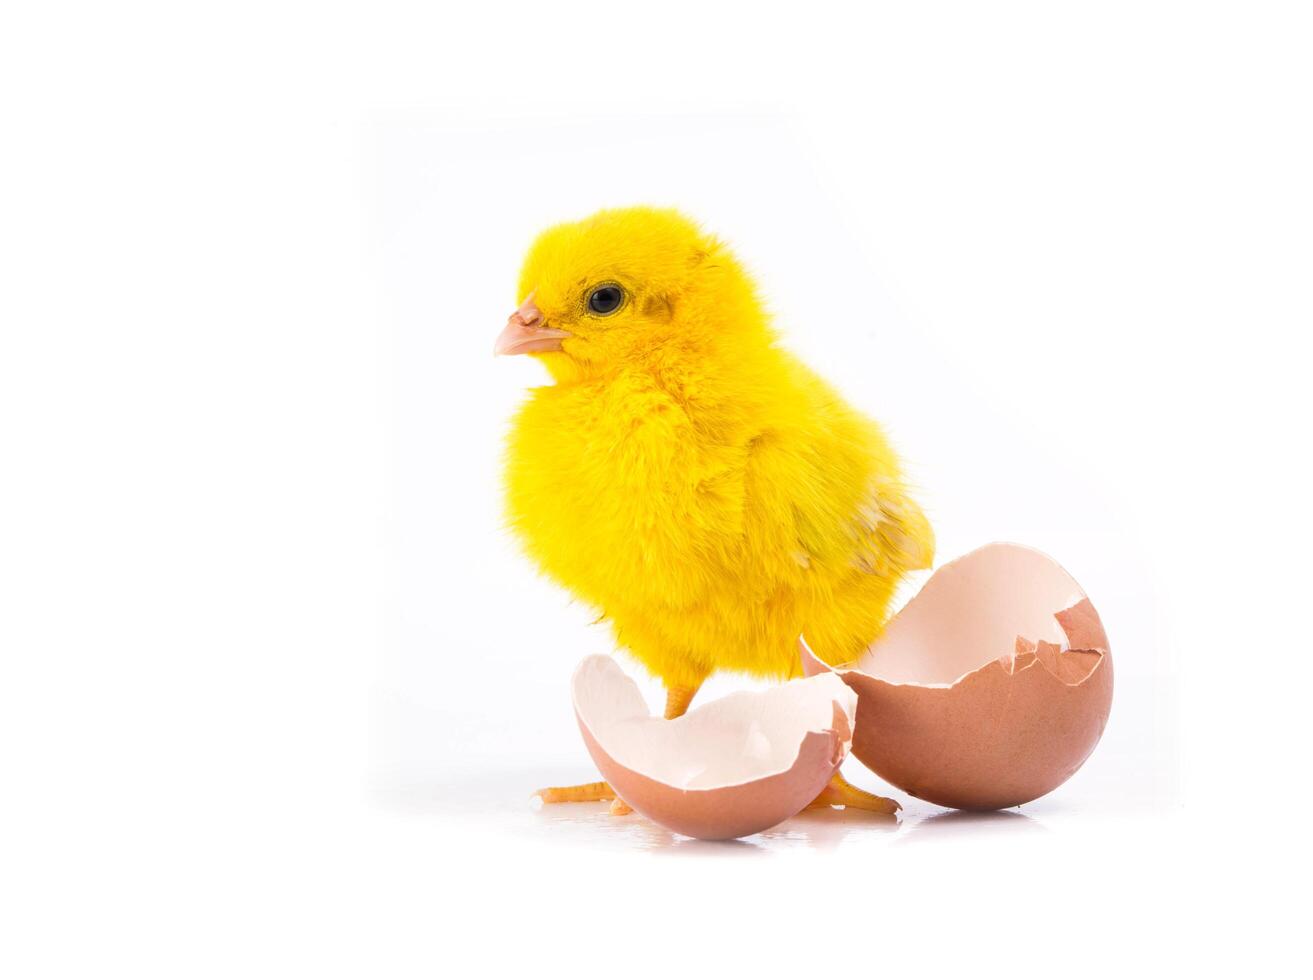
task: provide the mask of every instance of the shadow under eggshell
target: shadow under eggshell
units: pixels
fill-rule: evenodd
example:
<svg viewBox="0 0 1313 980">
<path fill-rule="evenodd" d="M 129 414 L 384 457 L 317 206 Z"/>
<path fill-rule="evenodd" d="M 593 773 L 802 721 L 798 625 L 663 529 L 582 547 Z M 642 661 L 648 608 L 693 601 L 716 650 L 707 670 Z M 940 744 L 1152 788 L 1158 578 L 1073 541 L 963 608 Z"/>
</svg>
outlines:
<svg viewBox="0 0 1313 980">
<path fill-rule="evenodd" d="M 852 753 L 882 778 L 914 796 L 939 805 L 961 809 L 998 809 L 1027 803 L 1053 790 L 1077 771 L 1097 745 L 1111 707 L 1113 672 L 1107 638 L 1095 608 L 1072 578 L 1048 556 L 1018 545 L 993 543 L 941 568 L 904 610 L 889 623 L 884 634 L 856 663 L 835 669 L 860 697 Z M 830 669 L 801 641 L 803 668 L 808 676 Z M 1008 649 L 998 647 L 1010 633 Z"/>
<path fill-rule="evenodd" d="M 708 703 L 680 718 L 668 720 L 651 716 L 636 685 L 610 657 L 594 656 L 579 665 L 572 685 L 576 715 L 587 749 L 607 782 L 628 805 L 658 824 L 687 836 L 711 840 L 741 837 L 765 830 L 800 812 L 819 794 L 845 757 L 852 735 L 857 698 L 843 683 L 815 685 L 820 678 L 795 681 L 767 691 L 741 692 Z"/>
</svg>

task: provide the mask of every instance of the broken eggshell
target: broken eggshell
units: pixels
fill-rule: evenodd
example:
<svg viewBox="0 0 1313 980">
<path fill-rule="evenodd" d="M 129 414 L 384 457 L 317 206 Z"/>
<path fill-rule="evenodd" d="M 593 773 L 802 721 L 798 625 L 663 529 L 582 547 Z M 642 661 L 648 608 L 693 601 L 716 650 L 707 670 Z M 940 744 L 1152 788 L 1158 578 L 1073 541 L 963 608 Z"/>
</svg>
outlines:
<svg viewBox="0 0 1313 980">
<path fill-rule="evenodd" d="M 836 671 L 860 697 L 852 751 L 872 771 L 909 794 L 942 806 L 961 809 L 998 809 L 1023 804 L 1048 793 L 1072 776 L 1094 749 L 1105 727 L 1111 704 L 1113 677 L 1108 641 L 1097 612 L 1076 581 L 1049 556 L 1020 545 L 995 542 L 941 567 L 857 661 L 831 669 L 799 638 L 805 675 Z"/>
<path fill-rule="evenodd" d="M 820 793 L 844 759 L 851 741 L 858 697 L 837 676 L 829 674 L 797 680 L 760 692 L 739 692 L 708 703 L 672 720 L 652 716 L 635 682 L 607 655 L 587 657 L 574 672 L 572 694 L 576 715 L 587 749 L 602 774 L 621 799 L 644 816 L 673 831 L 695 838 L 724 839 L 746 836 L 767 829 L 803 810 Z"/>
</svg>

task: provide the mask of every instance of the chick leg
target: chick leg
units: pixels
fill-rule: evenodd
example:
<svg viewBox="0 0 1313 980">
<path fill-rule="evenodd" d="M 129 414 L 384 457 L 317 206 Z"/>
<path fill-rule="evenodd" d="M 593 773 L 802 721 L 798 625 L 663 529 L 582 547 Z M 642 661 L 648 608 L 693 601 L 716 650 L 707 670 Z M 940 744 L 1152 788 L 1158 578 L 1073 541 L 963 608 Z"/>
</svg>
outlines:
<svg viewBox="0 0 1313 980">
<path fill-rule="evenodd" d="M 840 773 L 836 772 L 828 784 L 808 808 L 817 808 L 827 806 L 840 806 L 891 815 L 901 808 L 900 804 L 893 800 L 872 794 L 856 787 L 847 782 Z"/>
<path fill-rule="evenodd" d="M 664 717 L 668 720 L 682 716 L 687 710 L 700 687 L 700 683 L 690 686 L 667 686 L 667 700 Z"/>
<path fill-rule="evenodd" d="M 549 787 L 536 791 L 534 795 L 540 798 L 543 803 L 587 802 L 611 800 L 610 812 L 614 815 L 625 815 L 633 810 L 620 799 L 605 780 L 591 783 L 561 787 Z M 668 686 L 666 707 L 664 716 L 667 720 L 683 716 L 701 684 L 690 686 Z"/>
</svg>

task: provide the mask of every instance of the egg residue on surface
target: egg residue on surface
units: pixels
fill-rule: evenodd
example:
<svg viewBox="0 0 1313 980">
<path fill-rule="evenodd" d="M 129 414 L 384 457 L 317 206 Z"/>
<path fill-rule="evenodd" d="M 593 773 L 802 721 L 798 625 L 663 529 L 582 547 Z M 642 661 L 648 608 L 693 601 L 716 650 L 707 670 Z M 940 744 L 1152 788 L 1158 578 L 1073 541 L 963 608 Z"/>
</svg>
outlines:
<svg viewBox="0 0 1313 980">
<path fill-rule="evenodd" d="M 573 674 L 572 693 L 578 723 L 589 752 L 605 779 L 626 804 L 655 822 L 687 836 L 709 839 L 739 838 L 768 828 L 798 813 L 816 798 L 844 759 L 851 742 L 858 697 L 837 675 L 827 673 L 757 692 L 740 692 L 709 702 L 674 720 L 652 716 L 637 686 L 610 656 L 586 657 Z"/>
<path fill-rule="evenodd" d="M 1096 746 L 1108 718 L 1112 693 L 1112 664 L 1107 638 L 1096 610 L 1076 581 L 1047 555 L 1023 546 L 995 542 L 940 568 L 903 610 L 890 621 L 881 637 L 856 662 L 832 669 L 858 693 L 859 705 L 852 751 L 868 768 L 911 795 L 942 806 L 964 809 L 995 809 L 1024 804 L 1051 791 L 1075 773 Z M 801 639 L 804 673 L 820 676 L 831 670 Z"/>
</svg>

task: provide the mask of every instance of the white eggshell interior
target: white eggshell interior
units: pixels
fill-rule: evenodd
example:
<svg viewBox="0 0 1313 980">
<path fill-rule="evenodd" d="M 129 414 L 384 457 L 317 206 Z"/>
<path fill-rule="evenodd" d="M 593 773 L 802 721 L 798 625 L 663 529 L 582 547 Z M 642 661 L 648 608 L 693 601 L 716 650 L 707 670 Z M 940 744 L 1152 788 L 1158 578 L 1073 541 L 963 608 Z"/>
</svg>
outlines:
<svg viewBox="0 0 1313 980">
<path fill-rule="evenodd" d="M 574 705 L 580 720 L 619 765 L 676 788 L 694 790 L 736 785 L 788 771 L 796 761 L 801 743 L 808 732 L 833 730 L 841 726 L 846 740 L 851 732 L 857 704 L 856 694 L 835 674 L 825 674 L 756 692 L 739 692 L 708 703 L 672 721 L 652 716 L 637 686 L 612 658 L 600 655 L 587 658 L 577 669 L 573 684 Z"/>
<path fill-rule="evenodd" d="M 984 547 L 940 568 L 901 612 L 890 622 L 882 636 L 852 667 L 889 683 L 949 686 L 965 675 L 995 660 L 1014 655 L 1018 635 L 1033 642 L 1046 641 L 1065 649 L 1068 641 L 1054 614 L 1078 603 L 1086 595 L 1072 577 L 1046 554 L 1023 546 L 998 542 Z"/>
</svg>

